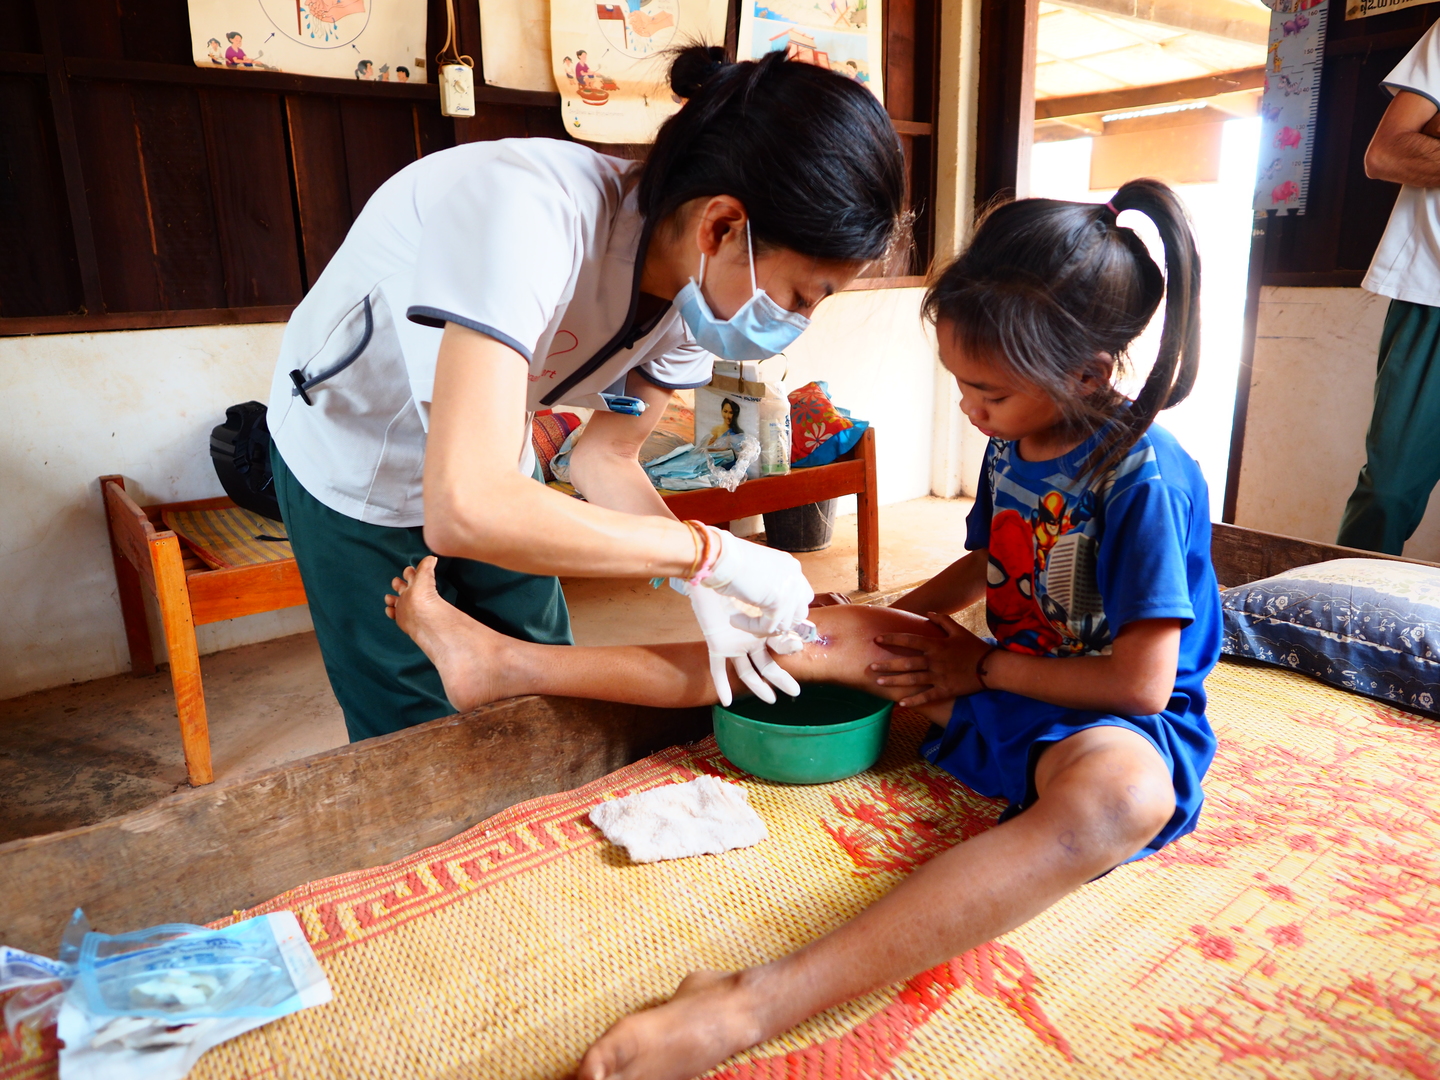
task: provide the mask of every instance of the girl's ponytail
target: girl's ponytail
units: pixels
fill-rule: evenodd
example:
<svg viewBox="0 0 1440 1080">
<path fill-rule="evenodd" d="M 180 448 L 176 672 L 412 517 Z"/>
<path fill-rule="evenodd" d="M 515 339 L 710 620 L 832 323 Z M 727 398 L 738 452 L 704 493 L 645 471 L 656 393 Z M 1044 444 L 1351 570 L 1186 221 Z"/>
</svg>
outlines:
<svg viewBox="0 0 1440 1080">
<path fill-rule="evenodd" d="M 1186 210 L 1172 189 L 1157 180 L 1137 179 L 1122 185 L 1108 205 L 1117 214 L 1125 210 L 1136 210 L 1149 218 L 1156 227 L 1162 241 L 1165 258 L 1165 299 L 1163 323 L 1157 358 L 1141 390 L 1129 408 L 1125 426 L 1134 432 L 1118 455 L 1106 454 L 1112 466 L 1148 428 L 1162 410 L 1175 406 L 1191 393 L 1198 373 L 1200 346 L 1199 300 L 1200 282 L 1200 260 Z"/>
<path fill-rule="evenodd" d="M 1118 466 L 1163 409 L 1179 404 L 1192 390 L 1198 369 L 1200 261 L 1188 218 L 1177 195 L 1161 181 L 1143 178 L 1123 185 L 1107 205 L 1034 198 L 1007 203 L 988 210 L 966 250 L 936 278 L 925 299 L 924 312 L 935 323 L 944 323 L 964 351 L 995 361 L 1055 401 L 1070 428 L 1082 435 L 1109 426 L 1086 467 L 1094 476 Z M 1138 396 L 1130 402 L 1108 381 L 1082 394 L 1079 390 L 1107 359 L 1123 372 L 1131 345 L 1158 310 L 1163 298 L 1166 306 L 1158 356 Z M 1166 269 L 1163 276 L 1138 234 L 1115 221 L 1123 210 L 1137 210 L 1152 219 L 1163 241 Z"/>
</svg>

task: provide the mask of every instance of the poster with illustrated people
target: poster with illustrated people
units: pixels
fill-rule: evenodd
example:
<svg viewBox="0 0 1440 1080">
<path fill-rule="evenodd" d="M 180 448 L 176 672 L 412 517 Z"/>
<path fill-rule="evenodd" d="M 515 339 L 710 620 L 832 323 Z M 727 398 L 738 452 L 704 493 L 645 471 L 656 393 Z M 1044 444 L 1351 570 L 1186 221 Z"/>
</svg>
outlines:
<svg viewBox="0 0 1440 1080">
<path fill-rule="evenodd" d="M 195 65 L 241 71 L 263 70 L 380 82 L 426 82 L 426 0 L 187 0 Z"/>
<path fill-rule="evenodd" d="M 883 55 L 882 0 L 742 0 L 738 50 L 740 59 L 758 59 L 771 52 L 783 51 L 792 59 L 823 66 L 862 83 L 883 102 Z"/>
<path fill-rule="evenodd" d="M 614 4 L 587 0 L 550 0 L 550 40 L 553 77 L 560 91 L 562 115 L 566 128 L 576 139 L 604 143 L 647 143 L 661 124 L 683 104 L 668 86 L 669 48 L 694 43 L 720 43 L 724 40 L 727 0 L 620 0 Z"/>
<path fill-rule="evenodd" d="M 1267 211 L 1304 213 L 1307 204 L 1328 14 L 1328 0 L 1265 0 L 1272 11 L 1261 108 L 1262 124 L 1253 207 L 1258 214 Z"/>
</svg>

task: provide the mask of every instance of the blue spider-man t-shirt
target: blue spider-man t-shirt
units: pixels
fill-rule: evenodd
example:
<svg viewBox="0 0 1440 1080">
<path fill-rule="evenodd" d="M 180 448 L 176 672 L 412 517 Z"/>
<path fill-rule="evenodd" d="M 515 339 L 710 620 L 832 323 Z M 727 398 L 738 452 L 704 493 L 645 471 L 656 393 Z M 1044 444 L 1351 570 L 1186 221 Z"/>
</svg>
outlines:
<svg viewBox="0 0 1440 1080">
<path fill-rule="evenodd" d="M 1098 434 L 1060 459 L 1025 462 L 1015 444 L 992 440 L 986 452 L 980 491 L 967 521 L 967 549 L 988 548 L 987 620 L 998 643 L 1014 651 L 1055 657 L 1105 653 L 1118 629 L 1135 620 L 1162 618 L 1182 620 L 1181 640 L 1175 692 L 1190 699 L 1180 711 L 1204 714 L 1204 679 L 1220 657 L 1221 615 L 1218 588 L 1210 559 L 1209 491 L 1199 466 L 1166 430 L 1153 426 L 1111 472 L 1088 482 L 1080 473 L 1102 435 Z"/>
<path fill-rule="evenodd" d="M 1202 780 L 1215 752 L 1215 738 L 1206 718 L 1204 680 L 1220 656 L 1221 614 L 1217 583 L 1210 560 L 1209 498 L 1200 468 L 1163 429 L 1152 427 L 1112 471 L 1088 481 L 1082 471 L 1101 433 L 1058 460 L 1025 462 L 1014 443 L 992 441 L 986 453 L 980 492 L 968 520 L 968 549 L 988 548 L 987 617 L 996 641 L 1010 650 L 1055 658 L 1107 653 L 1115 634 L 1128 623 L 1144 619 L 1177 619 L 1182 626 L 1174 692 L 1162 713 L 1141 717 L 1070 708 L 995 689 L 957 697 L 945 732 L 923 743 L 921 753 L 983 795 L 1006 797 L 1013 813 L 1035 800 L 1034 768 L 1043 749 L 1090 727 L 1115 726 L 1133 729 L 1152 743 L 1171 773 L 1177 806 L 1170 821 L 1135 857 L 1142 857 L 1194 829 L 1203 803 Z"/>
</svg>

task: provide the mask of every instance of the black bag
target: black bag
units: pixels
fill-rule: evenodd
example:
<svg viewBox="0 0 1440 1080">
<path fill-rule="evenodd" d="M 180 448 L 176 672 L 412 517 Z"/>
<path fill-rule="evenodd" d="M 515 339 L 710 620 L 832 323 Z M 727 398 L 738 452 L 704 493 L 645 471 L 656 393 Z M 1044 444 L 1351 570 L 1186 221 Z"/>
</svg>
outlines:
<svg viewBox="0 0 1440 1080">
<path fill-rule="evenodd" d="M 227 408 L 225 423 L 212 429 L 210 440 L 210 452 L 218 476 L 225 492 L 238 506 L 278 522 L 282 520 L 270 463 L 270 435 L 268 430 L 265 405 L 254 400 Z"/>
</svg>

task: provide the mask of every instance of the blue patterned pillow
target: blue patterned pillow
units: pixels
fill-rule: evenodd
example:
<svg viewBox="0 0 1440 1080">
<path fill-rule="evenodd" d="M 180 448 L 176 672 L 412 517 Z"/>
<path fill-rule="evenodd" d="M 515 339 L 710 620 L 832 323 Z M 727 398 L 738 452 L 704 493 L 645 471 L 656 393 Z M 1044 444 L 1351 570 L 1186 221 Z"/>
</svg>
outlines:
<svg viewBox="0 0 1440 1080">
<path fill-rule="evenodd" d="M 1299 670 L 1332 685 L 1377 698 L 1413 711 L 1435 714 L 1440 696 L 1440 568 L 1369 559 L 1342 559 L 1293 569 L 1272 577 L 1222 591 L 1225 653 Z"/>
</svg>

